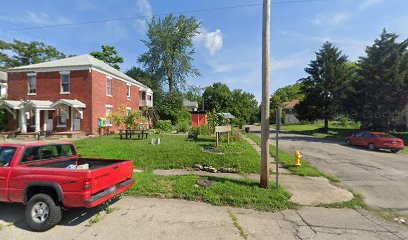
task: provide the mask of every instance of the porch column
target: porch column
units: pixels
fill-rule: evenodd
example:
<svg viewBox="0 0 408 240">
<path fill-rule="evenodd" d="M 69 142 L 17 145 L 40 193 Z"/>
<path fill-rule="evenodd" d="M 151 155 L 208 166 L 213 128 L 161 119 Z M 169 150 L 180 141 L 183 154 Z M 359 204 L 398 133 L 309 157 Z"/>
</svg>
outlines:
<svg viewBox="0 0 408 240">
<path fill-rule="evenodd" d="M 24 108 L 20 109 L 20 125 L 21 123 L 20 129 L 21 133 L 27 133 L 27 122 L 26 113 Z"/>
<path fill-rule="evenodd" d="M 71 121 L 70 129 L 71 133 L 73 131 L 74 117 L 74 108 L 72 107 L 70 107 L 70 123 Z"/>
<path fill-rule="evenodd" d="M 37 132 L 41 131 L 40 124 L 40 111 L 39 109 L 35 109 L 35 132 Z"/>
<path fill-rule="evenodd" d="M 44 112 L 43 116 L 44 116 L 43 120 L 44 118 L 43 125 L 43 131 L 47 131 L 47 127 L 48 113 L 49 110 L 45 110 L 42 112 Z"/>
</svg>

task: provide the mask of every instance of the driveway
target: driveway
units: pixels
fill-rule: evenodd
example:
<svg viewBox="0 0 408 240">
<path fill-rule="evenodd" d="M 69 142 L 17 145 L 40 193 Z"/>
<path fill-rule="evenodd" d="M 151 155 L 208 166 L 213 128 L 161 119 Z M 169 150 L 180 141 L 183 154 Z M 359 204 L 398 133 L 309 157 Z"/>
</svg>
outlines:
<svg viewBox="0 0 408 240">
<path fill-rule="evenodd" d="M 222 239 L 254 239 L 261 240 L 280 239 L 284 240 L 297 239 L 399 239 L 408 239 L 408 231 L 406 227 L 385 221 L 371 216 L 366 211 L 357 211 L 350 209 L 332 209 L 307 207 L 297 210 L 287 210 L 279 212 L 260 212 L 248 209 L 225 207 L 218 207 L 198 202 L 170 199 L 158 199 L 125 197 L 113 205 L 113 212 L 100 218 L 98 222 L 90 224 L 89 219 L 94 219 L 97 209 L 78 209 L 70 211 L 65 214 L 62 222 L 54 228 L 46 232 L 36 233 L 28 231 L 24 219 L 23 206 L 10 204 L 0 204 L 0 240 L 33 240 L 56 239 L 60 240 L 117 239 L 123 240 L 144 239 L 172 239 L 176 240 L 193 239 L 201 240 Z"/>
<path fill-rule="evenodd" d="M 288 133 L 280 133 L 280 147 L 285 150 L 293 153 L 297 148 L 306 160 L 323 172 L 337 177 L 345 187 L 363 195 L 367 204 L 374 207 L 391 208 L 402 210 L 408 210 L 408 154 L 402 153 L 394 154 L 387 151 L 370 151 L 363 148 L 351 147 L 341 143 L 315 137 Z M 271 133 L 271 143 L 275 144 L 275 133 Z M 254 127 L 255 132 L 260 130 Z"/>
</svg>

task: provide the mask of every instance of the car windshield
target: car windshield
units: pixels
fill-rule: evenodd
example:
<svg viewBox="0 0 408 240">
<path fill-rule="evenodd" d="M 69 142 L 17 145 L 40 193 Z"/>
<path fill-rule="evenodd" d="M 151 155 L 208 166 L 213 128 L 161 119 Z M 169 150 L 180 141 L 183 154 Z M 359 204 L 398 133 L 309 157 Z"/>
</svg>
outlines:
<svg viewBox="0 0 408 240">
<path fill-rule="evenodd" d="M 25 163 L 33 161 L 47 160 L 55 158 L 66 157 L 72 156 L 76 155 L 75 148 L 71 145 L 65 144 L 60 144 L 56 145 L 52 145 L 36 146 L 29 147 L 25 150 L 21 163 Z"/>
<path fill-rule="evenodd" d="M 395 136 L 388 134 L 384 134 L 386 133 L 382 134 L 378 134 L 377 136 L 381 137 L 382 138 L 397 138 Z"/>
<path fill-rule="evenodd" d="M 5 167 L 9 166 L 10 162 L 13 157 L 16 150 L 16 148 L 12 147 L 0 147 L 0 166 L 5 166 Z"/>
</svg>

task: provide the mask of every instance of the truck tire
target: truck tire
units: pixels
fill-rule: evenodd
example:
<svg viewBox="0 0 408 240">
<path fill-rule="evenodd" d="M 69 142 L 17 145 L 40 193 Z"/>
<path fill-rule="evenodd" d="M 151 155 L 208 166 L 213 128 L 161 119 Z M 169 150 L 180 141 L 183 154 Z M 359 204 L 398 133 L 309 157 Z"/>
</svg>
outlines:
<svg viewBox="0 0 408 240">
<path fill-rule="evenodd" d="M 25 215 L 26 221 L 28 225 L 33 231 L 40 232 L 46 231 L 52 228 L 61 220 L 62 216 L 62 210 L 49 195 L 40 193 L 33 196 L 28 202 L 26 208 Z"/>
</svg>

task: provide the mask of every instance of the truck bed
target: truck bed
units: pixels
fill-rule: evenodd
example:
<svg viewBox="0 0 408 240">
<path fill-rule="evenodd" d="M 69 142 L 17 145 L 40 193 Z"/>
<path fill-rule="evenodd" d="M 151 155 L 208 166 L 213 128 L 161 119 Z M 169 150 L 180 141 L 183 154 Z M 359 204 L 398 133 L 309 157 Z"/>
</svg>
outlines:
<svg viewBox="0 0 408 240">
<path fill-rule="evenodd" d="M 78 159 L 73 159 L 61 160 L 35 164 L 35 163 L 26 166 L 26 167 L 30 167 L 51 168 L 66 168 L 70 165 L 76 164 L 80 165 L 85 164 L 89 164 L 89 170 L 93 170 L 102 168 L 111 165 L 117 164 L 125 161 L 127 160 L 110 160 L 112 159 L 106 160 L 96 159 L 80 158 L 76 158 Z"/>
</svg>

